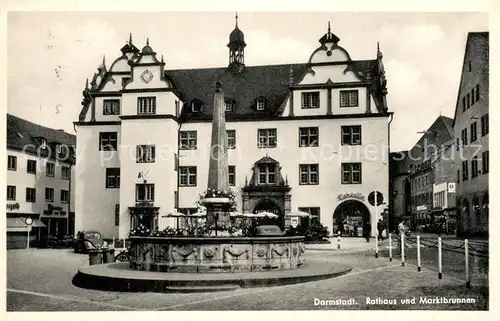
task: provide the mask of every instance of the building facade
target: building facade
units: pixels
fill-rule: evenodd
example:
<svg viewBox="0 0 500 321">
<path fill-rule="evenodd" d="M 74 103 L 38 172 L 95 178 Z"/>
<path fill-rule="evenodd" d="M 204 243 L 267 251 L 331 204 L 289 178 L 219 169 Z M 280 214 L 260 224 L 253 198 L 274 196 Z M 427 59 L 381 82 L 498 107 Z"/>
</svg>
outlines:
<svg viewBox="0 0 500 321">
<path fill-rule="evenodd" d="M 410 151 L 403 151 L 391 153 L 390 162 L 390 195 L 393 195 L 390 199 L 389 214 L 388 224 L 390 231 L 394 231 L 397 227 L 401 218 L 407 219 L 407 220 L 411 219 L 411 187 L 409 179 L 411 162 L 408 156 Z"/>
<path fill-rule="evenodd" d="M 62 237 L 67 234 L 74 234 L 75 185 L 72 176 L 75 160 L 74 148 L 76 141 L 76 137 L 61 130 L 56 130 L 41 126 L 11 115 L 7 115 L 7 238 L 8 248 L 26 247 L 27 234 L 30 230 L 30 241 L 42 239 L 50 235 L 56 237 Z M 32 224 L 26 224 L 26 218 L 31 218 Z"/>
<path fill-rule="evenodd" d="M 229 36 L 229 64 L 220 68 L 169 70 L 147 42 L 140 51 L 131 40 L 121 49 L 122 54 L 107 70 L 104 61 L 85 90 L 80 117 L 76 123 L 78 158 L 76 167 L 77 195 L 77 229 L 97 229 L 108 237 L 127 237 L 130 230 L 140 223 L 159 229 L 175 225 L 174 219 L 165 217 L 170 212 L 177 211 L 189 214 L 197 211 L 197 199 L 207 186 L 212 113 L 216 81 L 221 81 L 225 99 L 230 185 L 236 194 L 237 212 L 271 211 L 279 215 L 278 221 L 281 226 L 288 225 L 283 215 L 296 210 L 308 211 L 332 232 L 349 220 L 355 228 L 364 227 L 371 221 L 371 234 L 375 235 L 377 222 L 388 199 L 388 160 L 389 128 L 392 115 L 388 110 L 386 100 L 386 83 L 382 54 L 378 48 L 374 60 L 352 60 L 347 51 L 339 45 L 339 38 L 328 29 L 306 64 L 246 66 L 244 60 L 245 36 L 237 25 Z"/>
<path fill-rule="evenodd" d="M 488 231 L 489 211 L 489 183 L 488 179 L 489 167 L 489 32 L 472 32 L 468 34 L 455 112 L 454 131 L 456 146 L 455 162 L 458 167 L 456 171 L 457 178 L 456 195 L 458 226 L 458 233 L 465 236 L 470 234 L 487 235 Z"/>
<path fill-rule="evenodd" d="M 422 228 L 428 225 L 434 225 L 435 220 L 434 205 L 434 184 L 451 183 L 454 181 L 450 178 L 450 172 L 454 170 L 453 148 L 450 144 L 453 140 L 453 119 L 443 116 L 439 116 L 433 123 L 423 134 L 419 140 L 410 151 L 408 155 L 410 163 L 410 174 L 408 177 L 410 185 L 411 197 L 411 218 L 410 220 L 412 229 Z M 441 207 L 439 211 L 444 210 Z"/>
</svg>

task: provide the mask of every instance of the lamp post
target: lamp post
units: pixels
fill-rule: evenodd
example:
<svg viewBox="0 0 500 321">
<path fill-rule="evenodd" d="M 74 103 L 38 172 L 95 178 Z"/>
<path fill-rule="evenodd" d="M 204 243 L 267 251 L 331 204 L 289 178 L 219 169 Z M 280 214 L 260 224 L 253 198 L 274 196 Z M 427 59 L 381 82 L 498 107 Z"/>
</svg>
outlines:
<svg viewBox="0 0 500 321">
<path fill-rule="evenodd" d="M 25 221 L 25 222 L 28 226 L 27 237 L 27 245 L 26 249 L 29 249 L 30 243 L 30 236 L 31 226 L 33 222 L 34 221 L 30 218 L 27 218 Z"/>
<path fill-rule="evenodd" d="M 386 204 L 386 203 L 382 201 L 379 205 L 378 200 L 378 193 L 380 193 L 376 190 L 374 190 L 373 193 L 374 197 L 373 198 L 373 205 L 375 208 L 375 222 L 377 225 L 378 219 L 378 206 L 381 205 Z M 382 162 L 382 166 L 375 172 L 376 174 L 386 166 L 387 164 L 386 162 Z M 376 245 L 378 240 L 378 238 L 377 240 L 378 235 L 376 235 Z M 386 229 L 389 230 L 389 228 Z M 370 232 L 371 234 L 371 231 Z"/>
</svg>

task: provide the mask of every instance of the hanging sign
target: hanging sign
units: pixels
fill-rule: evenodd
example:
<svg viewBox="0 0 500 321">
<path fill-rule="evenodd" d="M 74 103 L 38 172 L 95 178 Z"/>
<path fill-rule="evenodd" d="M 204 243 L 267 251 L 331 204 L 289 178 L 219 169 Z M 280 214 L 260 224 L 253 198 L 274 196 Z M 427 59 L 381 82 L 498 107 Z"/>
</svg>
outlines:
<svg viewBox="0 0 500 321">
<path fill-rule="evenodd" d="M 357 199 L 363 201 L 365 200 L 365 196 L 361 193 L 343 193 L 345 194 L 340 194 L 337 196 L 337 200 L 340 201 L 342 201 L 348 199 Z"/>
<path fill-rule="evenodd" d="M 298 225 L 299 221 L 298 217 L 293 217 L 292 216 L 291 221 L 290 223 L 293 228 L 296 228 Z"/>
</svg>

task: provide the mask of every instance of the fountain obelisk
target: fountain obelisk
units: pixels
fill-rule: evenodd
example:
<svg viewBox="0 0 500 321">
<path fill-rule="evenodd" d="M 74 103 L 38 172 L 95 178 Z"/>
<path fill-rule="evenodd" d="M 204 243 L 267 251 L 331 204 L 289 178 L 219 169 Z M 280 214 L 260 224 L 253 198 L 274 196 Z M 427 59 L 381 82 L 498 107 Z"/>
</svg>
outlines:
<svg viewBox="0 0 500 321">
<path fill-rule="evenodd" d="M 216 226 L 213 234 L 219 236 L 228 235 L 228 232 L 224 229 L 229 227 L 231 223 L 230 218 L 230 210 L 232 205 L 232 201 L 224 195 L 230 192 L 229 183 L 226 124 L 225 119 L 225 111 L 224 96 L 221 83 L 217 81 L 214 99 L 210 153 L 208 180 L 207 188 L 208 194 L 214 196 L 202 199 L 201 202 L 207 209 L 207 224 Z"/>
</svg>

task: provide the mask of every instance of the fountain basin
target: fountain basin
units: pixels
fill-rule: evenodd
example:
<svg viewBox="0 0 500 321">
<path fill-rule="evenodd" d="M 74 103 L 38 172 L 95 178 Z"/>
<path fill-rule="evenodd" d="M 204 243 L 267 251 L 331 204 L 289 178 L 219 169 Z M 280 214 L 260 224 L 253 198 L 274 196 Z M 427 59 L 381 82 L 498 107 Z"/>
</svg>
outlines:
<svg viewBox="0 0 500 321">
<path fill-rule="evenodd" d="M 232 204 L 232 202 L 229 198 L 219 197 L 210 197 L 208 198 L 204 198 L 200 200 L 200 203 L 205 204 Z"/>
<path fill-rule="evenodd" d="M 277 270 L 297 269 L 303 266 L 305 257 L 304 236 L 236 237 L 141 237 L 135 236 L 130 238 L 131 243 L 130 252 L 130 267 L 135 270 L 165 272 L 188 273 L 233 272 L 257 272 Z"/>
</svg>

